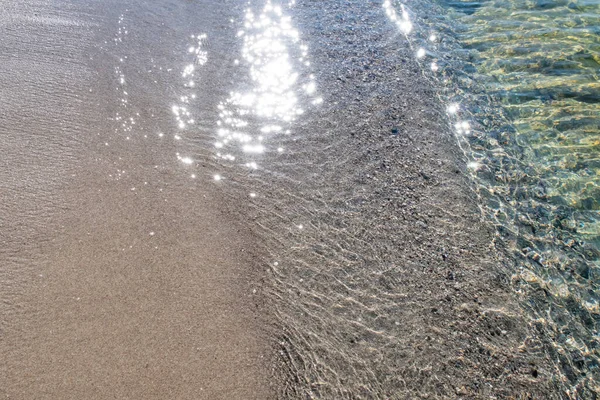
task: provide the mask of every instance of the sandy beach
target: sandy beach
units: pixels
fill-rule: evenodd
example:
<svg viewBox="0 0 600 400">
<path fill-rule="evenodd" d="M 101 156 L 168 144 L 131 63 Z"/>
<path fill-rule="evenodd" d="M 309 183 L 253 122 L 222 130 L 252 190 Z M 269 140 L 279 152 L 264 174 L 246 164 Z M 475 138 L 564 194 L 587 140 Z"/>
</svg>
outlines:
<svg viewBox="0 0 600 400">
<path fill-rule="evenodd" d="M 464 159 L 433 87 L 414 61 L 414 52 L 395 25 L 389 23 L 381 2 L 303 1 L 273 9 L 270 2 L 192 1 L 90 3 L 62 0 L 21 2 L 10 0 L 0 14 L 0 394 L 5 399 L 448 399 L 560 399 L 561 384 L 538 326 L 526 316 L 510 286 L 509 255 L 497 250 L 495 230 L 483 220 Z"/>
</svg>

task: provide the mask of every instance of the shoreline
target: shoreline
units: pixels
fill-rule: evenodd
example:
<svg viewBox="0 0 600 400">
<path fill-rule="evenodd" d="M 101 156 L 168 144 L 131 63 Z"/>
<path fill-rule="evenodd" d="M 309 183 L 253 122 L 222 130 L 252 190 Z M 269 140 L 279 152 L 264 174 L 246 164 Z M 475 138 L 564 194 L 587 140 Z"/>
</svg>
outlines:
<svg viewBox="0 0 600 400">
<path fill-rule="evenodd" d="M 269 398 L 515 398 L 560 399 L 554 368 L 534 328 L 510 288 L 510 273 L 495 246 L 494 229 L 481 219 L 464 160 L 431 83 L 423 77 L 405 40 L 389 22 L 378 0 L 351 5 L 329 0 L 318 2 L 299 1 L 295 8 L 285 10 L 307 46 L 310 64 L 291 63 L 290 77 L 315 75 L 321 104 L 308 105 L 289 123 L 290 135 L 272 139 L 285 151 L 264 154 L 254 172 L 216 159 L 214 151 L 217 111 L 230 90 L 256 89 L 248 77 L 239 78 L 237 28 L 245 15 L 241 4 L 168 2 L 150 9 L 140 3 L 121 13 L 117 6 L 59 8 L 44 10 L 60 19 L 34 20 L 16 28 L 8 45 L 17 57 L 37 59 L 20 42 L 45 37 L 52 51 L 44 56 L 57 67 L 49 72 L 35 62 L 18 83 L 26 87 L 32 81 L 34 91 L 12 94 L 16 106 L 5 114 L 2 129 L 13 138 L 6 150 L 20 168 L 7 169 L 6 179 L 11 185 L 0 215 L 6 221 L 15 213 L 20 220 L 9 226 L 14 239 L 3 250 L 9 265 L 0 275 L 11 289 L 0 324 L 0 394 L 8 398 Z M 178 76 L 189 61 L 186 41 L 190 34 L 208 33 L 206 65 L 199 71 L 198 127 L 180 132 L 170 108 L 190 86 Z M 62 59 L 66 45 L 79 50 L 74 59 Z M 295 42 L 289 46 L 289 60 L 302 48 Z M 227 175 L 217 186 L 212 176 L 223 171 Z M 250 126 L 266 125 L 257 112 Z M 0 76 L 11 77 L 7 68 L 0 68 Z M 24 193 L 24 202 L 9 196 Z"/>
<path fill-rule="evenodd" d="M 282 350 L 287 363 L 290 384 L 279 394 L 281 398 L 513 398 L 559 399 L 562 388 L 534 323 L 521 308 L 511 287 L 507 258 L 494 247 L 495 229 L 482 219 L 465 160 L 434 89 L 423 75 L 402 35 L 389 23 L 378 1 L 346 8 L 334 0 L 315 4 L 300 1 L 291 15 L 308 43 L 323 105 L 306 112 L 293 127 L 296 136 L 281 142 L 287 154 L 269 160 L 268 170 L 258 179 L 236 174 L 236 186 L 244 187 L 251 182 L 264 196 L 236 214 L 246 219 L 270 250 L 272 299 L 280 319 Z M 237 188 L 230 189 L 231 198 L 241 195 Z"/>
</svg>

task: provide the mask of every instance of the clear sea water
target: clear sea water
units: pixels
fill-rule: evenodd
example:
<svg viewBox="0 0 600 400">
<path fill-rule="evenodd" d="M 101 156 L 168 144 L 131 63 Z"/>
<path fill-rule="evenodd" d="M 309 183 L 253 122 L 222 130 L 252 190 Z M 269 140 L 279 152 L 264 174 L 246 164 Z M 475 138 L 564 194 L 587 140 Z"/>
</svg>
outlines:
<svg viewBox="0 0 600 400">
<path fill-rule="evenodd" d="M 588 396 L 598 391 L 600 351 L 600 75 L 600 2 L 596 0 L 414 0 L 404 2 L 384 1 L 388 15 L 409 39 L 425 75 L 431 78 L 438 88 L 459 142 L 469 160 L 469 166 L 485 217 L 497 227 L 499 246 L 511 252 L 516 262 L 512 282 L 522 302 L 548 340 L 547 349 L 563 375 L 561 379 L 573 396 Z"/>
<path fill-rule="evenodd" d="M 423 179 L 417 165 L 396 165 L 398 140 L 387 137 L 402 129 L 382 124 L 401 123 L 400 104 L 389 105 L 396 97 L 395 74 L 406 73 L 400 56 L 389 50 L 408 46 L 446 109 L 446 115 L 411 114 L 418 118 L 447 121 L 465 155 L 483 218 L 495 226 L 497 248 L 509 255 L 512 285 L 556 366 L 557 380 L 575 398 L 592 398 L 600 389 L 600 289 L 598 284 L 600 263 L 600 2 L 596 0 L 569 1 L 481 0 L 387 0 L 323 2 L 323 11 L 310 2 L 256 0 L 247 5 L 237 2 L 227 25 L 200 24 L 190 16 L 190 35 L 177 37 L 176 50 L 162 61 L 153 59 L 149 69 L 164 77 L 169 98 L 161 111 L 169 114 L 159 138 L 172 139 L 177 151 L 173 156 L 191 182 L 210 171 L 210 179 L 244 209 L 264 239 L 273 286 L 270 295 L 280 306 L 276 312 L 286 330 L 281 343 L 306 398 L 399 398 L 404 379 L 418 381 L 422 376 L 405 377 L 404 360 L 421 361 L 406 343 L 418 343 L 418 333 L 404 331 L 402 293 L 406 269 L 416 270 L 424 257 L 402 270 L 397 248 L 420 250 L 417 239 L 401 231 L 420 210 L 400 215 L 413 201 L 395 178 Z M 117 131 L 128 139 L 139 127 L 138 114 L 133 114 L 126 87 L 138 72 L 125 70 L 120 59 L 113 73 L 122 95 L 115 117 Z M 136 13 L 121 15 L 114 46 L 127 46 L 129 21 Z M 357 82 L 349 93 L 335 85 L 338 81 Z"/>
</svg>

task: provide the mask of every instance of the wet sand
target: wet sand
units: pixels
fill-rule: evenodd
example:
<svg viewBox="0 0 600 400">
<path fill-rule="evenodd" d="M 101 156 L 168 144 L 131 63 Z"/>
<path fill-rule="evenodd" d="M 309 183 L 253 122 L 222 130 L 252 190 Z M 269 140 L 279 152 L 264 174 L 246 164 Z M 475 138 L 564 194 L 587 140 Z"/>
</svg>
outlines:
<svg viewBox="0 0 600 400">
<path fill-rule="evenodd" d="M 126 197 L 119 195 L 130 188 L 124 186 L 100 185 L 94 180 L 95 194 L 87 198 L 85 191 L 77 193 L 78 204 L 85 207 L 85 215 L 68 218 L 63 232 L 41 249 L 43 259 L 34 267 L 39 276 L 34 276 L 10 307 L 19 309 L 5 317 L 1 344 L 3 364 L 0 373 L 6 398 L 198 398 L 268 398 L 269 388 L 264 378 L 271 372 L 265 369 L 270 352 L 255 320 L 251 286 L 247 268 L 254 264 L 247 236 L 218 211 L 218 200 L 209 192 L 177 188 L 177 194 L 161 196 L 159 208 L 143 192 Z M 160 182 L 167 186 L 173 180 L 166 175 Z M 203 200 L 190 202 L 187 196 L 199 196 Z"/>
<path fill-rule="evenodd" d="M 282 150 L 228 163 L 217 155 L 214 145 L 219 108 L 233 91 L 252 88 L 238 32 L 243 24 L 245 4 L 237 1 L 196 3 L 172 0 L 155 4 L 140 2 L 94 5 L 66 2 L 9 3 L 1 13 L 0 86 L 1 90 L 0 249 L 0 396 L 7 398 L 255 399 L 278 398 L 555 398 L 556 380 L 533 322 L 528 321 L 512 291 L 504 257 L 494 246 L 494 231 L 482 221 L 462 157 L 431 84 L 422 75 L 405 40 L 387 20 L 380 2 L 305 1 L 285 12 L 308 45 L 310 62 L 292 64 L 288 76 L 317 76 L 319 102 L 300 104 L 305 111 L 292 119 L 280 118 L 291 130 L 290 136 L 266 137 L 265 146 L 281 146 Z M 180 72 L 190 61 L 190 35 L 207 34 L 207 62 L 199 67 L 198 100 L 192 107 L 196 121 L 183 130 L 171 107 L 191 91 Z M 251 129 L 274 123 L 252 109 L 247 113 Z M 283 41 L 292 52 L 302 53 L 300 44 Z M 251 172 L 243 162 L 255 160 L 261 167 Z M 266 2 L 250 4 L 258 16 Z M 212 180 L 215 173 L 223 174 L 223 182 Z"/>
<path fill-rule="evenodd" d="M 110 122 L 119 99 L 115 98 L 112 60 L 102 53 L 98 41 L 114 37 L 116 20 L 109 5 L 99 9 L 66 2 L 41 2 L 25 5 L 15 2 L 5 6 L 0 22 L 2 52 L 0 74 L 2 99 L 0 149 L 3 154 L 0 171 L 1 266 L 0 271 L 0 397 L 14 399 L 96 399 L 119 398 L 146 399 L 270 399 L 271 349 L 257 318 L 258 301 L 253 297 L 259 283 L 257 255 L 250 236 L 236 221 L 220 211 L 222 201 L 209 176 L 200 176 L 191 183 L 188 173 L 178 170 L 173 145 L 151 146 L 139 140 L 128 146 Z M 149 98 L 140 108 L 163 106 Z"/>
</svg>

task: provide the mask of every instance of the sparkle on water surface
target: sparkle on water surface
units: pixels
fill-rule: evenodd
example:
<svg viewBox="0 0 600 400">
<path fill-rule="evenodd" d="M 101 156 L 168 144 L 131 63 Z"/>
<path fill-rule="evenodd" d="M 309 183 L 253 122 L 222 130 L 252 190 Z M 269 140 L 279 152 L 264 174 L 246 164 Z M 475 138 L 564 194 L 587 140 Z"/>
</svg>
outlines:
<svg viewBox="0 0 600 400">
<path fill-rule="evenodd" d="M 316 96 L 317 88 L 315 77 L 301 70 L 311 65 L 308 59 L 308 47 L 302 41 L 285 10 L 294 4 L 280 5 L 267 1 L 263 8 L 258 12 L 249 7 L 245 12 L 242 27 L 237 34 L 242 42 L 241 57 L 233 62 L 235 68 L 249 77 L 248 81 L 242 83 L 223 101 L 218 106 L 219 114 L 214 145 L 217 158 L 227 161 L 236 161 L 252 170 L 257 170 L 261 162 L 266 162 L 266 155 L 283 153 L 283 148 L 278 145 L 278 135 L 291 135 L 289 127 L 304 111 L 302 104 L 315 105 L 322 103 L 323 99 Z"/>
</svg>

